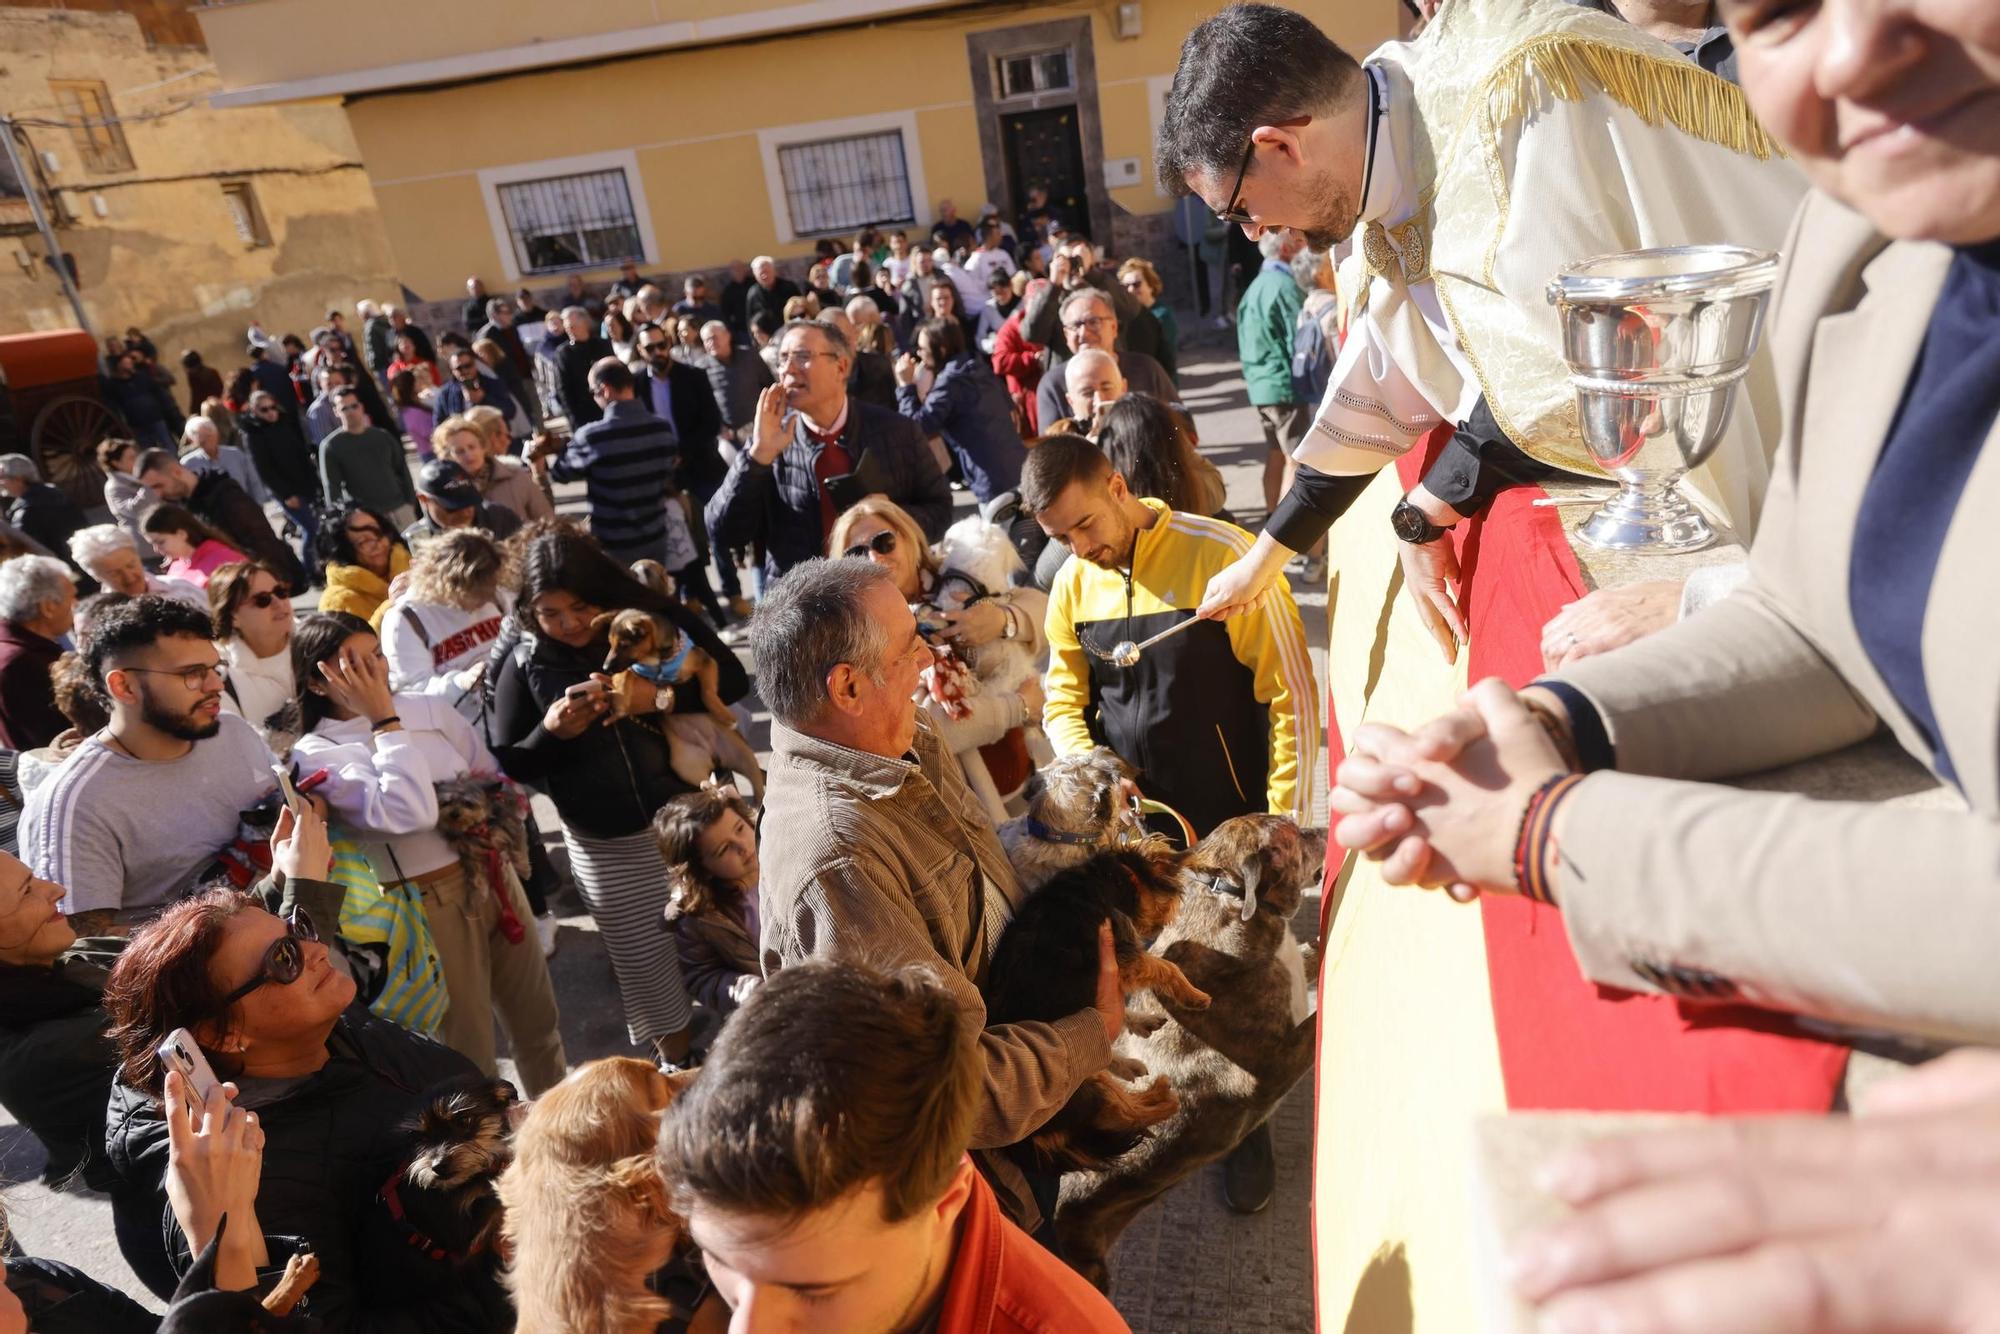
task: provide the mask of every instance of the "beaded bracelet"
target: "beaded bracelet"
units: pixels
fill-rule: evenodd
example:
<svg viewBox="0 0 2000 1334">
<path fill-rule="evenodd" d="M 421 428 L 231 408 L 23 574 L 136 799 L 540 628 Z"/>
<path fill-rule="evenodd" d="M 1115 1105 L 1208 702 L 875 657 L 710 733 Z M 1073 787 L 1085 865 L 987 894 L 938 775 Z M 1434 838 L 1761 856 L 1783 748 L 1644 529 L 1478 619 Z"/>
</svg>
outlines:
<svg viewBox="0 0 2000 1334">
<path fill-rule="evenodd" d="M 1514 852 L 1513 864 L 1517 887 L 1522 895 L 1536 902 L 1555 904 L 1548 873 L 1548 851 L 1552 841 L 1550 834 L 1556 810 L 1562 800 L 1585 776 L 1568 773 L 1551 777 L 1536 789 L 1524 807 Z"/>
</svg>

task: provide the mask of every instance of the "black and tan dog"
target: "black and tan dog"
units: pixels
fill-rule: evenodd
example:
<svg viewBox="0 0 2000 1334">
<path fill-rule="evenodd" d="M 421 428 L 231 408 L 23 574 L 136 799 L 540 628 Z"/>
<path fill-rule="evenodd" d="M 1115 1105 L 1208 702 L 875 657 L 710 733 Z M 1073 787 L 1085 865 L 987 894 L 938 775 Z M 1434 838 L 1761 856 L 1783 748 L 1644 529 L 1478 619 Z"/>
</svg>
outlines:
<svg viewBox="0 0 2000 1334">
<path fill-rule="evenodd" d="M 1134 1001 L 1134 1011 L 1157 1022 L 1130 1026 L 1115 1047 L 1120 1056 L 1138 1060 L 1167 1082 L 1179 1105 L 1172 1115 L 1108 1165 L 1065 1177 L 1055 1221 L 1062 1255 L 1101 1289 L 1109 1286 L 1108 1253 L 1138 1212 L 1198 1169 L 1225 1156 L 1272 1113 L 1278 1102 L 1313 1065 L 1316 1016 L 1306 1015 L 1302 956 L 1289 926 L 1306 885 L 1317 882 L 1325 856 L 1325 839 L 1280 816 L 1246 815 L 1223 822 L 1180 862 L 1180 910 L 1155 939 L 1153 952 L 1214 999 L 1206 1008 L 1188 1008 L 1164 992 Z"/>
<path fill-rule="evenodd" d="M 1155 838 L 1102 855 L 1056 875 L 1028 896 L 1001 937 L 990 965 L 985 993 L 989 1023 L 1055 1021 L 1094 1004 L 1101 924 L 1111 924 L 1123 992 L 1155 991 L 1172 997 L 1178 1006 L 1199 1010 L 1210 1001 L 1172 962 L 1146 951 L 1144 942 L 1172 922 L 1183 898 L 1179 855 L 1162 839 Z M 1176 1104 L 1164 1078 L 1135 1091 L 1121 1080 L 1145 1077 L 1144 1065 L 1128 1059 L 1084 1082 L 1063 1108 L 1030 1139 L 1037 1156 L 1050 1171 L 1077 1171 L 1099 1167 L 1132 1150 L 1153 1126 L 1173 1115 Z"/>
<path fill-rule="evenodd" d="M 467 1267 L 496 1264 L 503 1210 L 496 1188 L 497 1179 L 513 1159 L 512 1133 L 520 1102 L 513 1086 L 504 1080 L 471 1075 L 439 1086 L 398 1130 L 404 1138 L 403 1165 L 386 1180 L 377 1195 L 374 1218 L 364 1234 L 364 1271 L 383 1289 L 419 1293 L 444 1274 Z"/>
<path fill-rule="evenodd" d="M 765 777 L 753 751 L 738 729 L 736 717 L 719 695 L 719 667 L 713 658 L 667 620 L 638 608 L 601 614 L 592 625 L 606 632 L 609 650 L 602 669 L 612 677 L 612 698 L 616 714 L 628 714 L 632 680 L 637 677 L 659 689 L 695 687 L 699 692 L 704 711 L 658 715 L 676 774 L 692 786 L 703 786 L 719 766 L 741 775 L 751 783 L 753 799 L 761 801 Z"/>
</svg>

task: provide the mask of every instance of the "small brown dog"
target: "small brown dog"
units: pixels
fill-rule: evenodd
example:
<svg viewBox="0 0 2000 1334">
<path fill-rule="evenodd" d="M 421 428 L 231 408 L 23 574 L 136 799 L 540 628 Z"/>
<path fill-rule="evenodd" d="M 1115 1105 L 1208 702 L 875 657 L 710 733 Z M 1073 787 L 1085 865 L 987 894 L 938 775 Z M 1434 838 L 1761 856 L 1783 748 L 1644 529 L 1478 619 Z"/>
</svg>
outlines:
<svg viewBox="0 0 2000 1334">
<path fill-rule="evenodd" d="M 1128 1029 L 1114 1049 L 1167 1079 L 1180 1108 L 1129 1151 L 1099 1169 L 1065 1177 L 1055 1221 L 1062 1257 L 1101 1289 L 1109 1286 L 1108 1255 L 1119 1236 L 1140 1211 L 1181 1180 L 1227 1154 L 1263 1121 L 1313 1063 L 1316 1016 L 1306 1014 L 1301 952 L 1289 926 L 1307 884 L 1316 882 L 1325 857 L 1325 839 L 1280 816 L 1247 814 L 1219 824 L 1181 863 L 1181 909 L 1155 940 L 1153 952 L 1214 998 L 1209 1007 L 1193 1010 L 1166 997 L 1140 998 L 1134 1008 L 1155 1022 Z"/>
<path fill-rule="evenodd" d="M 1062 870 L 1073 868 L 1106 851 L 1132 843 L 1145 832 L 1126 799 L 1135 770 L 1111 750 L 1100 746 L 1087 751 L 1059 756 L 1032 775 L 1025 790 L 1026 813 L 999 826 L 997 832 L 1023 890 L 1033 891 Z"/>
<path fill-rule="evenodd" d="M 495 1264 L 502 1212 L 494 1183 L 512 1159 L 512 1123 L 519 1100 L 513 1085 L 504 1080 L 469 1076 L 440 1085 L 398 1129 L 407 1147 L 403 1166 L 382 1184 L 363 1237 L 358 1273 L 366 1273 L 377 1290 L 418 1295 L 464 1270 Z"/>
<path fill-rule="evenodd" d="M 514 1163 L 501 1178 L 498 1192 L 505 1206 L 503 1234 L 511 1259 L 504 1278 L 516 1301 L 518 1334 L 649 1334 L 674 1312 L 670 1303 L 648 1287 L 648 1278 L 665 1264 L 681 1239 L 682 1225 L 670 1209 L 668 1188 L 653 1153 L 662 1114 L 691 1075 L 670 1081 L 648 1062 L 618 1056 L 583 1065 L 534 1103 L 516 1136 Z"/>
<path fill-rule="evenodd" d="M 592 625 L 606 632 L 609 650 L 602 669 L 611 676 L 614 715 L 629 715 L 635 678 L 656 688 L 681 688 L 693 682 L 699 689 L 705 712 L 660 715 L 676 774 L 692 786 L 701 787 L 720 765 L 744 777 L 751 783 L 754 799 L 761 801 L 765 777 L 751 748 L 738 731 L 736 717 L 719 696 L 719 668 L 714 659 L 676 627 L 643 609 L 602 613 Z"/>
<path fill-rule="evenodd" d="M 1101 854 L 1052 878 L 1025 899 L 994 951 L 984 992 L 989 1023 L 1057 1020 L 1094 1004 L 1098 967 L 1100 925 L 1110 923 L 1124 993 L 1156 991 L 1193 1010 L 1207 1007 L 1210 999 L 1171 962 L 1146 950 L 1143 944 L 1173 921 L 1181 903 L 1180 855 L 1155 836 L 1128 848 Z M 1144 1064 L 1124 1059 L 1088 1080 L 1029 1141 L 1050 1170 L 1079 1171 L 1098 1168 L 1132 1150 L 1153 1126 L 1174 1115 L 1178 1105 L 1164 1078 L 1135 1091 L 1119 1081 L 1145 1077 Z"/>
<path fill-rule="evenodd" d="M 526 803 L 520 793 L 503 782 L 467 775 L 435 783 L 439 812 L 436 830 L 458 854 L 460 867 L 470 887 L 484 889 L 496 897 L 500 905 L 499 926 L 509 943 L 519 944 L 525 937 L 525 927 L 514 910 L 505 877 L 509 867 L 524 885 L 532 873 L 526 818 Z"/>
</svg>

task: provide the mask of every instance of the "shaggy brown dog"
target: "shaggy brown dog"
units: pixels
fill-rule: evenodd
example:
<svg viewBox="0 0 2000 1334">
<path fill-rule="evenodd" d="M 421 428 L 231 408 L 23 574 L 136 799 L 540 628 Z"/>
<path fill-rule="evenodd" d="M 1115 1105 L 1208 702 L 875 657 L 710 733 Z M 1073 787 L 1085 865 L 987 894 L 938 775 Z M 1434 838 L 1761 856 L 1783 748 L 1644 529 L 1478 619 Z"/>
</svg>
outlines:
<svg viewBox="0 0 2000 1334">
<path fill-rule="evenodd" d="M 382 1184 L 365 1231 L 358 1270 L 383 1289 L 417 1294 L 465 1269 L 494 1265 L 502 1213 L 494 1182 L 512 1159 L 511 1122 L 519 1100 L 514 1087 L 505 1080 L 470 1075 L 438 1086 L 397 1130 L 407 1147 L 403 1166 Z"/>
<path fill-rule="evenodd" d="M 498 1183 L 506 1214 L 502 1233 L 512 1257 L 504 1278 L 516 1301 L 518 1334 L 649 1334 L 674 1311 L 668 1301 L 648 1288 L 648 1277 L 665 1265 L 681 1237 L 682 1225 L 673 1214 L 654 1150 L 662 1114 L 687 1078 L 671 1081 L 646 1061 L 620 1057 L 595 1061 L 580 1067 L 533 1104 L 516 1137 L 514 1162 Z"/>
<path fill-rule="evenodd" d="M 1060 871 L 1076 867 L 1101 853 L 1135 841 L 1144 833 L 1143 825 L 1127 803 L 1127 785 L 1136 772 L 1109 748 L 1100 747 L 1058 757 L 1031 776 L 1025 791 L 1026 813 L 999 826 L 998 835 L 1024 891 L 1034 891 Z"/>
<path fill-rule="evenodd" d="M 989 1022 L 1055 1021 L 1095 1003 L 1100 925 L 1110 923 L 1124 992 L 1157 991 L 1192 1009 L 1208 1006 L 1209 1000 L 1175 965 L 1145 949 L 1144 942 L 1172 922 L 1182 898 L 1179 870 L 1181 859 L 1162 838 L 1150 838 L 1129 848 L 1102 854 L 1049 880 L 1025 900 L 994 951 L 985 990 Z M 1098 1167 L 1135 1147 L 1150 1127 L 1172 1115 L 1176 1105 L 1164 1079 L 1135 1092 L 1119 1080 L 1145 1076 L 1144 1066 L 1127 1061 L 1090 1078 L 1030 1141 L 1046 1168 L 1071 1172 Z"/>
<path fill-rule="evenodd" d="M 1219 824 L 1183 861 L 1181 909 L 1154 942 L 1153 951 L 1214 998 L 1211 1007 L 1191 1010 L 1162 994 L 1134 1005 L 1155 1024 L 1128 1028 L 1115 1050 L 1165 1077 L 1179 1104 L 1176 1112 L 1130 1150 L 1097 1170 L 1065 1177 L 1055 1221 L 1062 1257 L 1101 1288 L 1109 1287 L 1108 1254 L 1123 1230 L 1144 1207 L 1204 1165 L 1223 1157 L 1264 1120 L 1313 1063 L 1316 1016 L 1306 1015 L 1303 964 L 1289 925 L 1306 885 L 1317 882 L 1325 853 L 1324 838 L 1276 815 L 1246 815 Z"/>
</svg>

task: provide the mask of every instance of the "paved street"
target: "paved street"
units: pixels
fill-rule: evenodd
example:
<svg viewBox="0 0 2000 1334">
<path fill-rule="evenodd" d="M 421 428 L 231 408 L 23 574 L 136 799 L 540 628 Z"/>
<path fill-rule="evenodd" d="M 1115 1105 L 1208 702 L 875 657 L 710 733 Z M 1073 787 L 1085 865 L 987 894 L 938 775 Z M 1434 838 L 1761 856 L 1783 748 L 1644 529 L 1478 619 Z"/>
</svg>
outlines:
<svg viewBox="0 0 2000 1334">
<path fill-rule="evenodd" d="M 1308 1331 L 1313 1327 L 1309 1207 L 1312 1123 L 1309 1080 L 1284 1102 L 1274 1120 L 1279 1166 L 1279 1189 L 1270 1210 L 1250 1219 L 1231 1215 L 1223 1205 L 1219 1165 L 1184 1183 L 1136 1223 L 1115 1253 L 1113 1297 L 1138 1334 L 1190 1334 L 1194 1331 Z M 68 1262 L 138 1295 L 144 1291 L 122 1264 L 112 1239 L 107 1199 L 81 1191 L 55 1192 L 37 1183 L 42 1157 L 33 1139 L 0 1111 L 0 1181 L 16 1183 L 4 1195 L 12 1226 L 26 1251 Z M 1261 473 L 1263 450 L 1255 416 L 1245 402 L 1232 342 L 1182 350 L 1184 400 L 1195 410 L 1204 450 L 1228 480 L 1230 509 L 1248 525 L 1262 518 Z M 564 1039 L 572 1062 L 629 1051 L 607 962 L 591 921 L 572 897 L 559 902 L 563 930 L 552 970 L 562 1006 Z M 1316 670 L 1325 683 L 1324 589 L 1298 590 Z M 1302 940 L 1313 942 L 1320 898 L 1308 894 L 1295 924 Z M 1324 762 L 1313 776 L 1316 808 L 1324 814 Z M 760 710 L 753 742 L 763 747 L 768 720 Z M 553 811 L 542 805 L 543 828 L 556 828 Z M 580 495 L 571 495 L 563 508 L 580 509 Z"/>
</svg>

